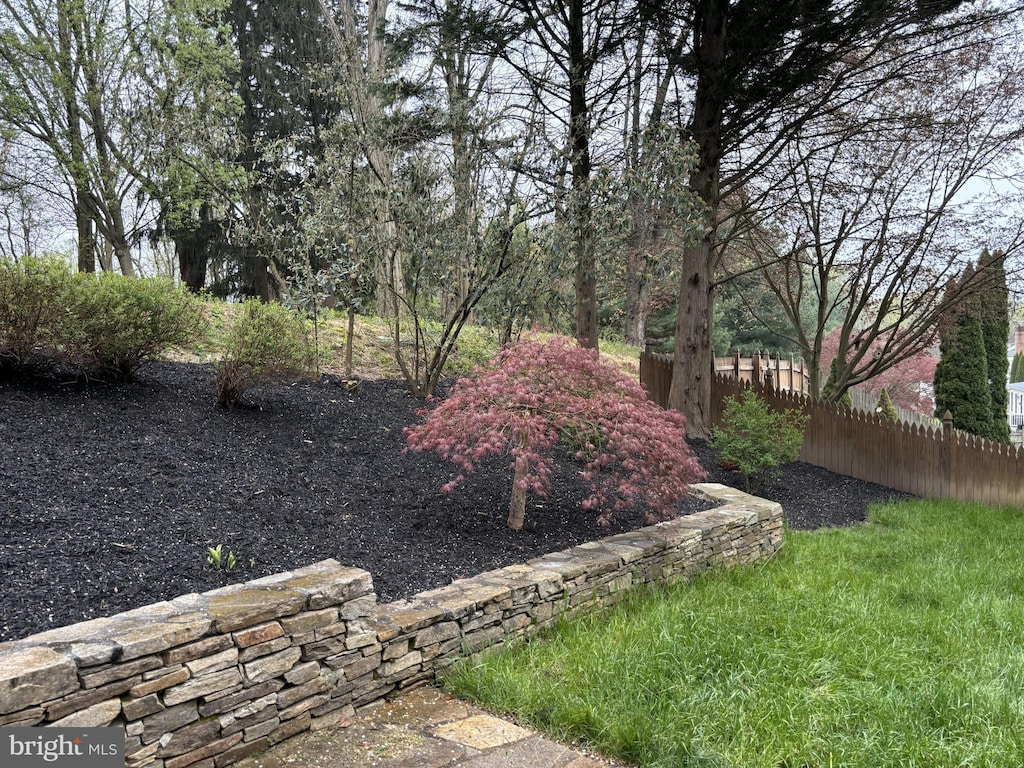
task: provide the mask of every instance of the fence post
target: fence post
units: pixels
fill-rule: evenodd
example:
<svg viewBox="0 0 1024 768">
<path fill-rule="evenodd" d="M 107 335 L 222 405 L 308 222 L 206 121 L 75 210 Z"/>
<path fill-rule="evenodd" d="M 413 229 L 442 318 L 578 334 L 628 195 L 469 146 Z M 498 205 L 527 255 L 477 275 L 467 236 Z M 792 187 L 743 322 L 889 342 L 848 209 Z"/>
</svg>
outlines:
<svg viewBox="0 0 1024 768">
<path fill-rule="evenodd" d="M 940 449 L 940 498 L 950 498 L 952 483 L 951 472 L 951 458 L 952 442 L 954 435 L 952 413 L 948 410 L 944 413 Z"/>
<path fill-rule="evenodd" d="M 740 376 L 740 367 L 741 363 L 740 352 L 737 348 L 734 353 L 733 366 L 733 377 L 738 380 Z"/>
<path fill-rule="evenodd" d="M 752 384 L 755 388 L 755 391 L 759 391 L 763 385 L 761 370 L 761 356 L 759 350 L 755 350 L 752 360 Z"/>
</svg>

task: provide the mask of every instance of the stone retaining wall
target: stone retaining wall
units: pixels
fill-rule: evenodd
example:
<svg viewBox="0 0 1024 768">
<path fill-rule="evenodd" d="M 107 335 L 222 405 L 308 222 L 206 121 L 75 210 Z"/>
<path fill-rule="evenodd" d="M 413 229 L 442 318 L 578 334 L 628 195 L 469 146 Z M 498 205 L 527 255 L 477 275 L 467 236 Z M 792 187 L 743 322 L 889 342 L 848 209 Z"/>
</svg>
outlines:
<svg viewBox="0 0 1024 768">
<path fill-rule="evenodd" d="M 636 585 L 685 579 L 711 568 L 728 567 L 770 558 L 783 544 L 782 509 L 777 505 L 719 485 L 702 484 L 697 491 L 725 505 L 709 511 L 586 544 L 427 591 L 403 601 L 378 606 L 370 574 L 329 560 L 304 568 L 34 635 L 24 640 L 0 644 L 0 726 L 123 727 L 129 768 L 220 768 L 304 730 L 331 725 L 396 689 L 434 678 L 457 659 L 548 626 L 560 616 L 612 602 Z"/>
</svg>

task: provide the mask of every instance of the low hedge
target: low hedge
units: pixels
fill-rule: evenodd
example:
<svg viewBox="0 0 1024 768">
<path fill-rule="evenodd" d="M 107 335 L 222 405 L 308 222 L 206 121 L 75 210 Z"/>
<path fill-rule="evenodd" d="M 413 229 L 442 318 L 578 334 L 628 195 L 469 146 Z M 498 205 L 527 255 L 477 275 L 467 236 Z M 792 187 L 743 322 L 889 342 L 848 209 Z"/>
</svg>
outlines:
<svg viewBox="0 0 1024 768">
<path fill-rule="evenodd" d="M 0 370 L 18 376 L 46 368 L 69 367 L 78 375 L 121 380 L 131 378 L 142 363 L 178 346 L 194 343 L 206 333 L 206 320 L 199 299 L 165 278 L 130 278 L 111 273 L 91 274 L 71 272 L 67 264 L 58 258 L 24 259 L 0 259 Z"/>
</svg>

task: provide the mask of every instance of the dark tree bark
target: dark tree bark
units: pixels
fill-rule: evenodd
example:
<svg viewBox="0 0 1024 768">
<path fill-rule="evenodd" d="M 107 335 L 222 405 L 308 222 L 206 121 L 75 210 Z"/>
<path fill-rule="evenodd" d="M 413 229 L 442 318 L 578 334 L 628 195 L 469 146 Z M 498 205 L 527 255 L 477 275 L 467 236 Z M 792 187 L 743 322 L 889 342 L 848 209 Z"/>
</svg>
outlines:
<svg viewBox="0 0 1024 768">
<path fill-rule="evenodd" d="M 182 282 L 192 293 L 201 293 L 205 286 L 208 263 L 208 254 L 204 243 L 199 242 L 191 238 L 175 238 L 175 251 L 179 266 L 179 274 Z"/>
<path fill-rule="evenodd" d="M 651 285 L 643 258 L 636 258 L 632 252 L 627 258 L 626 291 L 626 305 L 624 335 L 626 343 L 641 347 L 645 344 L 646 326 L 646 320 L 651 300 Z"/>
<path fill-rule="evenodd" d="M 711 426 L 710 419 L 711 380 L 713 369 L 711 285 L 715 231 L 715 213 L 718 207 L 723 115 L 727 90 L 726 57 L 728 0 L 708 0 L 699 5 L 694 21 L 694 56 L 699 76 L 694 101 L 691 135 L 699 150 L 698 167 L 691 176 L 690 187 L 705 204 L 709 213 L 707 235 L 684 249 L 680 271 L 679 306 L 675 330 L 673 377 L 668 400 L 669 406 L 684 413 L 689 434 L 698 437 L 707 437 Z"/>
<path fill-rule="evenodd" d="M 587 49 L 584 30 L 584 0 L 571 0 L 568 4 L 568 53 L 570 110 L 569 136 L 572 177 L 574 225 L 576 230 L 576 334 L 578 342 L 585 347 L 598 349 L 598 340 L 596 263 L 590 185 L 592 166 L 590 147 L 590 123 L 587 87 L 591 66 L 588 62 Z"/>
<path fill-rule="evenodd" d="M 79 272 L 88 273 L 95 272 L 96 262 L 96 240 L 92 220 L 86 205 L 80 200 L 83 193 L 79 191 L 76 198 L 74 207 L 77 233 L 77 268 Z"/>
<path fill-rule="evenodd" d="M 691 178 L 691 188 L 709 208 L 709 235 L 685 251 L 682 259 L 672 385 L 668 405 L 685 413 L 692 434 L 707 435 L 710 400 L 712 303 L 710 293 L 717 254 L 714 228 L 723 196 L 738 189 L 781 150 L 794 131 L 811 117 L 827 111 L 844 98 L 857 98 L 843 91 L 851 74 L 870 63 L 872 54 L 887 47 L 913 49 L 922 35 L 940 30 L 950 35 L 981 21 L 981 15 L 965 15 L 945 23 L 936 17 L 962 4 L 956 0 L 938 3 L 899 0 L 881 5 L 873 0 L 838 0 L 809 3 L 790 0 L 769 4 L 752 0 L 696 0 L 692 5 L 692 53 L 688 72 L 696 83 L 690 131 L 699 153 L 699 167 Z M 722 184 L 721 171 L 724 155 L 756 137 L 761 141 L 753 156 L 731 172 L 728 184 Z M 667 3 L 658 7 L 670 13 Z"/>
</svg>

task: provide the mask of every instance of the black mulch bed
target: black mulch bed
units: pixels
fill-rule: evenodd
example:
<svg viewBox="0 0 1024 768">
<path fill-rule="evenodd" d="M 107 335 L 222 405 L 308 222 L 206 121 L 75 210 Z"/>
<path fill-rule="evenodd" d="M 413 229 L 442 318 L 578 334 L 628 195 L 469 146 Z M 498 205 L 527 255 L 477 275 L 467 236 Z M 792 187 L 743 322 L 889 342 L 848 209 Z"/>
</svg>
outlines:
<svg viewBox="0 0 1024 768">
<path fill-rule="evenodd" d="M 226 412 L 215 404 L 212 367 L 185 363 L 153 363 L 143 369 L 137 382 L 115 386 L 69 382 L 0 383 L 0 641 L 17 639 L 39 631 L 332 558 L 370 571 L 382 602 L 643 524 L 640 512 L 620 516 L 609 530 L 596 528 L 594 514 L 579 509 L 585 490 L 571 461 L 561 462 L 555 474 L 551 499 L 530 499 L 525 530 L 515 534 L 504 525 L 510 480 L 505 461 L 495 461 L 447 496 L 437 490 L 454 475 L 453 466 L 430 454 L 402 454 L 403 427 L 416 421 L 415 410 L 423 406 L 394 381 L 364 382 L 360 394 L 348 394 L 336 380 L 271 387 L 252 394 L 253 407 Z M 863 520 L 867 505 L 894 495 L 890 490 L 794 462 L 758 492 L 782 503 L 792 528 L 846 525 Z M 694 447 L 713 480 L 742 487 L 742 479 L 717 468 L 708 445 L 695 441 Z M 207 548 L 219 545 L 237 557 L 233 571 L 216 571 L 207 561 Z M 695 498 L 680 506 L 683 514 L 708 507 Z"/>
</svg>

